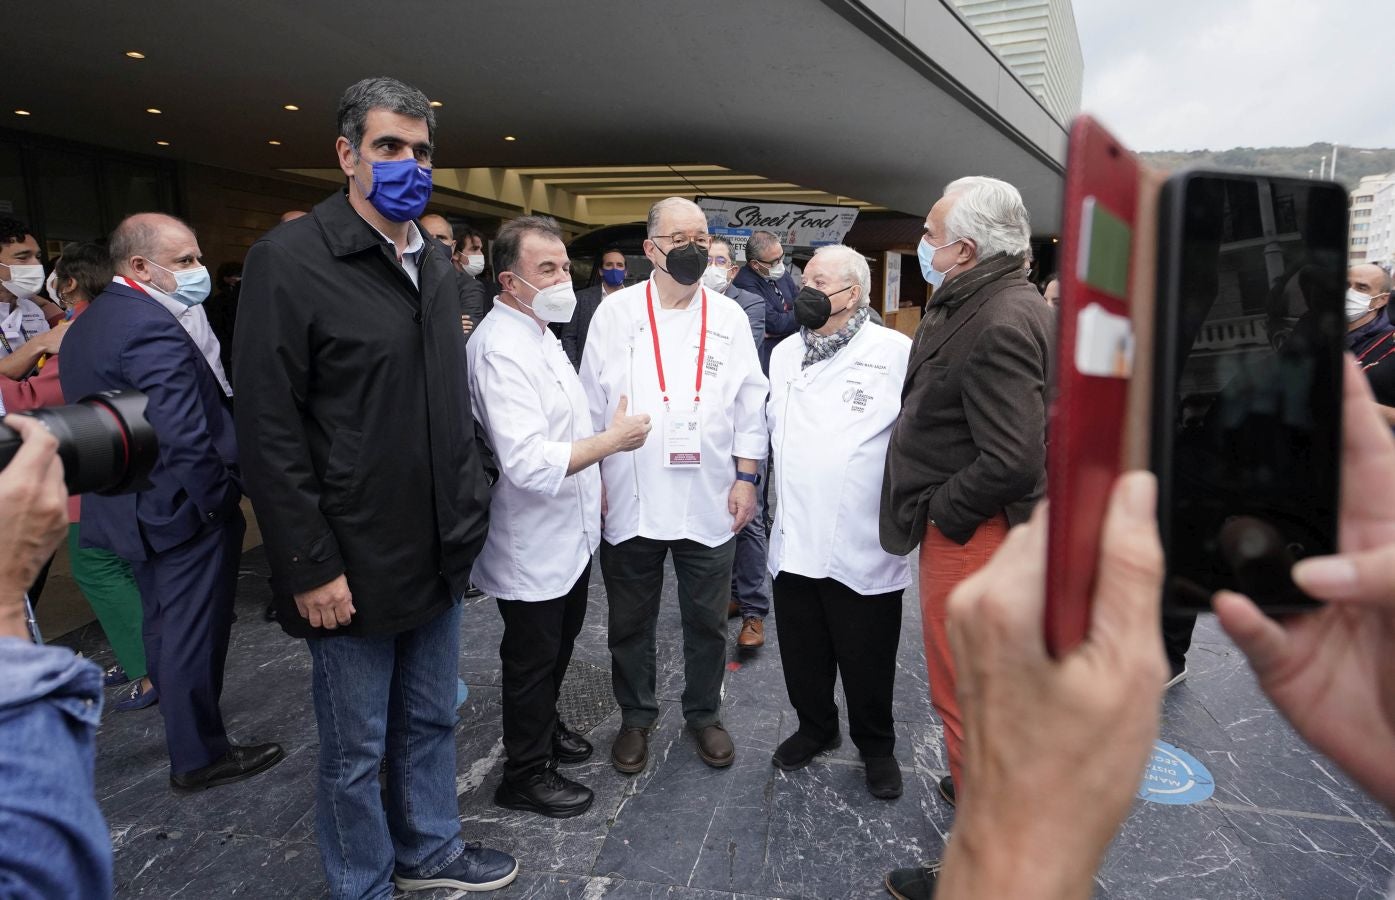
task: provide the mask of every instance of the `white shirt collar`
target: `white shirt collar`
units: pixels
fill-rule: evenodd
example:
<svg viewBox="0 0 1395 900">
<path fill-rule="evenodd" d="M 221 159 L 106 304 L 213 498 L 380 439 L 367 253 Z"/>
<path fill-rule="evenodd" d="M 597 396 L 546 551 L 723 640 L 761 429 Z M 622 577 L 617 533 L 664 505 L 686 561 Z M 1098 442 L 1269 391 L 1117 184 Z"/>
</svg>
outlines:
<svg viewBox="0 0 1395 900">
<path fill-rule="evenodd" d="M 402 256 L 410 255 L 414 257 L 424 249 L 425 241 L 415 222 L 408 220 L 408 241 L 407 246 Z M 395 242 L 365 219 L 364 220 L 392 249 L 395 256 L 397 252 Z"/>
<path fill-rule="evenodd" d="M 491 312 L 502 311 L 504 319 L 513 319 L 516 324 L 523 326 L 534 339 L 541 342 L 550 334 L 550 330 L 545 326 L 539 327 L 538 323 L 530 316 L 514 308 L 508 303 L 496 296 L 494 306 Z"/>
</svg>

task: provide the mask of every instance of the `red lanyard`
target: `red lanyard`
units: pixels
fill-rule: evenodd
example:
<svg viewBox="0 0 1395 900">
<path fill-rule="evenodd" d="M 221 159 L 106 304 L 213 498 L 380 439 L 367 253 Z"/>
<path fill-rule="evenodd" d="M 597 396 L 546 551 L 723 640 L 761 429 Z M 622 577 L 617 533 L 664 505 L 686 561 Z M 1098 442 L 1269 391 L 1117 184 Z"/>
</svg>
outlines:
<svg viewBox="0 0 1395 900">
<path fill-rule="evenodd" d="M 654 310 L 651 280 L 646 287 L 647 307 L 659 385 L 665 407 L 669 407 L 669 401 L 662 360 L 660 343 Z M 701 295 L 701 327 L 695 384 L 695 406 L 699 402 L 702 383 L 705 358 L 707 311 L 705 296 L 705 288 L 698 288 Z"/>
<path fill-rule="evenodd" d="M 1395 353 L 1395 331 L 1387 334 L 1385 340 L 1389 345 L 1385 353 L 1372 362 L 1361 367 L 1364 371 L 1378 364 L 1393 353 Z M 1362 354 L 1357 357 L 1357 362 L 1361 363 L 1369 353 L 1383 342 L 1379 340 L 1365 350 Z"/>
</svg>

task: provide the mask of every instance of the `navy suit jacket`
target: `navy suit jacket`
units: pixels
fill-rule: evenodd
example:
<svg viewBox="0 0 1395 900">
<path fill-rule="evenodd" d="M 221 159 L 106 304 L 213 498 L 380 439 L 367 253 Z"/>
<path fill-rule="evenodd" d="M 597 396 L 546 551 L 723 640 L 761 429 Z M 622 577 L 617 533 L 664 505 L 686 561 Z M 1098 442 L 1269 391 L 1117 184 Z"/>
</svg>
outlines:
<svg viewBox="0 0 1395 900">
<path fill-rule="evenodd" d="M 148 489 L 122 496 L 108 497 L 91 494 L 82 497 L 81 545 L 104 548 L 128 560 L 144 560 L 222 524 L 237 508 L 241 487 L 232 417 L 220 386 L 196 344 L 170 312 L 144 292 L 114 281 L 72 324 L 63 340 L 60 378 L 67 403 L 99 391 L 135 389 L 147 394 L 146 416 L 158 437 L 159 451 Z"/>
<path fill-rule="evenodd" d="M 770 355 L 775 345 L 799 329 L 793 310 L 798 290 L 788 269 L 775 283 L 759 275 L 748 265 L 742 267 L 731 283 L 737 288 L 757 294 L 765 300 L 765 339 L 758 347 L 763 372 L 768 375 Z"/>
</svg>

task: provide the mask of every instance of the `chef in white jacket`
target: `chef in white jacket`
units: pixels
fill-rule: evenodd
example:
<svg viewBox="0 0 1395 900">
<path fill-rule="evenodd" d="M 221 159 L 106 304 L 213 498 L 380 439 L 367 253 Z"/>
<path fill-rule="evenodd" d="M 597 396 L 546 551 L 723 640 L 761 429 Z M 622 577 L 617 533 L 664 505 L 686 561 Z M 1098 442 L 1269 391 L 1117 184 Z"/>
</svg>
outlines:
<svg viewBox="0 0 1395 900">
<path fill-rule="evenodd" d="M 798 715 L 799 728 L 774 751 L 773 764 L 787 771 L 805 767 L 816 754 L 841 744 L 834 692 L 835 676 L 842 675 L 851 738 L 864 759 L 868 788 L 874 796 L 891 799 L 902 794 L 902 777 L 894 755 L 892 697 L 904 591 L 912 582 L 910 561 L 887 554 L 880 545 L 878 523 L 884 461 L 893 425 L 901 410 L 900 396 L 911 345 L 907 336 L 869 321 L 869 267 L 861 254 L 845 245 L 819 247 L 804 273 L 804 284 L 794 304 L 800 330 L 777 345 L 770 359 L 771 394 L 767 406 L 775 463 L 776 516 L 771 530 L 768 560 L 782 663 L 789 698 Z"/>
<path fill-rule="evenodd" d="M 568 321 L 575 307 L 567 253 L 556 221 L 532 215 L 507 222 L 499 231 L 492 250 L 502 292 L 466 346 L 472 409 L 497 459 L 500 475 L 491 490 L 490 528 L 473 570 L 472 583 L 496 598 L 505 626 L 501 647 L 505 772 L 494 798 L 497 805 L 559 818 L 582 814 L 592 803 L 592 790 L 557 773 L 557 763 L 578 763 L 591 756 L 592 746 L 565 726 L 556 713 L 557 696 L 586 613 L 591 559 L 600 539 L 601 491 L 596 461 L 642 446 L 650 429 L 649 416 L 629 416 L 622 396 L 605 429 L 596 429 L 578 376 L 547 324 Z"/>
<path fill-rule="evenodd" d="M 730 766 L 735 749 L 720 720 L 721 688 L 725 670 L 726 625 L 735 537 L 754 513 L 758 463 L 767 453 L 764 407 L 768 385 L 760 367 L 747 315 L 735 301 L 700 286 L 711 239 L 702 210 L 684 198 L 667 198 L 650 208 L 644 252 L 655 267 L 650 279 L 608 295 L 593 316 L 580 370 L 596 427 L 613 417 L 621 396 L 628 396 L 631 412 L 650 414 L 656 430 L 637 452 L 606 458 L 601 467 L 607 504 L 600 560 L 607 591 L 614 691 L 622 713 L 621 729 L 612 746 L 612 763 L 624 774 L 643 771 L 648 759 L 647 732 L 657 719 L 655 637 L 666 555 L 673 554 L 684 639 L 683 715 L 703 760 L 713 767 Z"/>
</svg>

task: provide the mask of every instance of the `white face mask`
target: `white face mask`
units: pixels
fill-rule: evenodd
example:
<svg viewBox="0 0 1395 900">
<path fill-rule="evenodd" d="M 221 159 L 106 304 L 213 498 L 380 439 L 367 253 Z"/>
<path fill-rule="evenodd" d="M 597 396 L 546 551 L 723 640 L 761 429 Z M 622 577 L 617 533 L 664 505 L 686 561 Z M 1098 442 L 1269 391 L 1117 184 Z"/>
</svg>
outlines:
<svg viewBox="0 0 1395 900">
<path fill-rule="evenodd" d="M 705 270 L 701 280 L 705 287 L 715 292 L 723 292 L 729 284 L 728 269 L 724 266 L 712 265 Z"/>
<path fill-rule="evenodd" d="M 783 259 L 782 259 L 769 266 L 769 273 L 768 278 L 775 280 L 779 279 L 785 274 L 786 268 Z"/>
<path fill-rule="evenodd" d="M 530 307 L 534 316 L 543 322 L 554 323 L 565 323 L 571 321 L 577 302 L 571 282 L 567 280 L 540 290 L 515 274 L 516 278 L 537 292 L 532 299 Z M 515 294 L 520 303 L 525 302 Z"/>
<path fill-rule="evenodd" d="M 472 276 L 478 276 L 483 270 L 485 266 L 485 259 L 483 254 L 468 254 L 465 258 L 464 272 Z"/>
<path fill-rule="evenodd" d="M 8 279 L 0 282 L 9 291 L 20 299 L 29 299 L 36 295 L 45 284 L 45 276 L 43 266 L 38 264 L 31 265 L 12 265 L 8 267 L 10 275 Z"/>
<path fill-rule="evenodd" d="M 1348 288 L 1345 297 L 1345 308 L 1346 320 L 1350 323 L 1371 312 L 1370 305 L 1375 298 L 1352 288 Z"/>
</svg>

